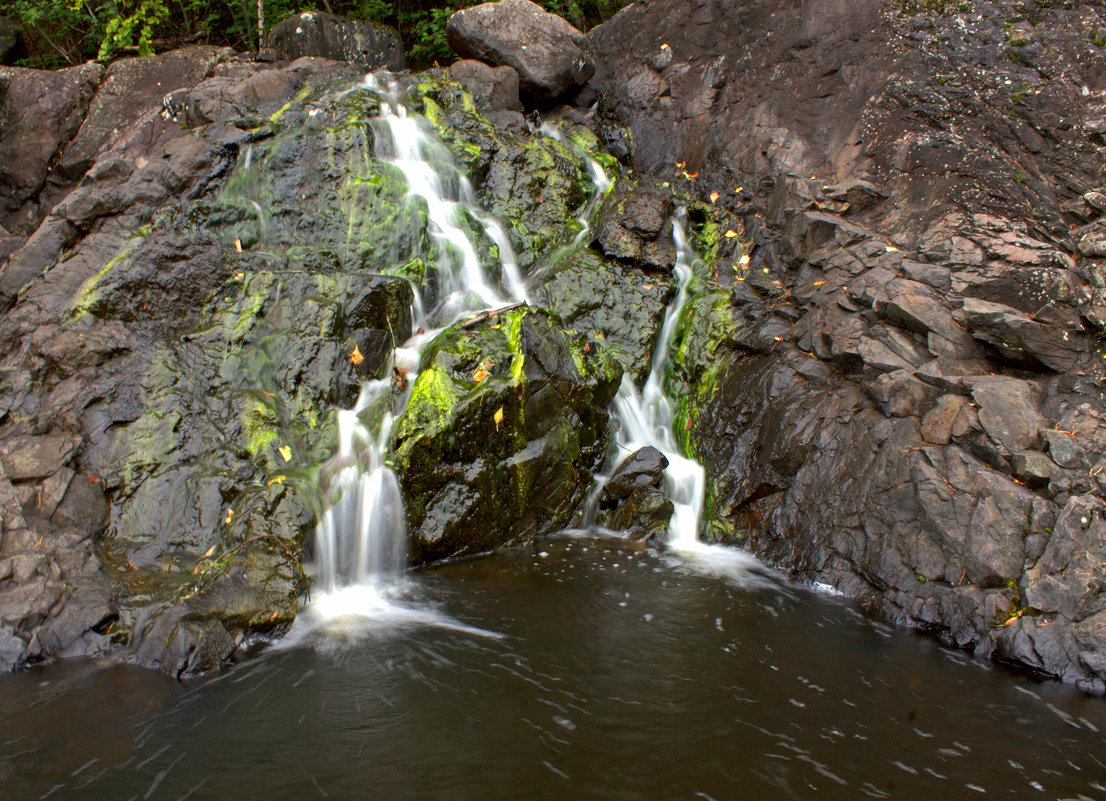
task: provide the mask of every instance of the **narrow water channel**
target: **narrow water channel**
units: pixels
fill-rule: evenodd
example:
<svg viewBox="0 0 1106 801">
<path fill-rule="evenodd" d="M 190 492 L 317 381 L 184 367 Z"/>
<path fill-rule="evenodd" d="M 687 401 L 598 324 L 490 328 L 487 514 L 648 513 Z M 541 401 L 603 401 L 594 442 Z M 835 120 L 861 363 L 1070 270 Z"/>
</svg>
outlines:
<svg viewBox="0 0 1106 801">
<path fill-rule="evenodd" d="M 0 788 L 11 799 L 218 799 L 284 801 L 351 799 L 517 801 L 521 799 L 717 799 L 1106 799 L 1106 704 L 1053 683 L 1040 684 L 863 619 L 846 603 L 780 584 L 761 574 L 753 584 L 703 577 L 646 550 L 603 539 L 564 536 L 478 560 L 421 571 L 400 592 L 417 614 L 381 618 L 338 639 L 270 647 L 217 678 L 180 683 L 145 670 L 72 663 L 0 678 Z"/>
</svg>

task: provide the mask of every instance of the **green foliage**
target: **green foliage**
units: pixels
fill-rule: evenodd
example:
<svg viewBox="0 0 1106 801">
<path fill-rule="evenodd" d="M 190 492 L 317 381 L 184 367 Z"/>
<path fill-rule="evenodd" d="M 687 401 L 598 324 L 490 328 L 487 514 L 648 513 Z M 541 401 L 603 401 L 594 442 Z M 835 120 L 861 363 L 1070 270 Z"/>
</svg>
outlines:
<svg viewBox="0 0 1106 801">
<path fill-rule="evenodd" d="M 94 57 L 103 60 L 136 53 L 144 55 L 190 42 L 203 42 L 246 50 L 255 48 L 257 40 L 256 0 L 10 0 L 11 12 L 25 32 L 27 56 L 21 63 L 28 67 L 51 68 L 75 65 Z M 445 28 L 449 17 L 459 9 L 477 4 L 481 0 L 263 0 L 267 27 L 299 11 L 323 11 L 393 26 L 399 33 L 406 47 L 409 64 L 415 69 L 451 62 L 454 57 L 446 41 Z M 630 0 L 538 0 L 539 4 L 585 30 L 611 16 Z"/>
<path fill-rule="evenodd" d="M 153 55 L 152 37 L 154 29 L 165 21 L 170 13 L 164 0 L 140 0 L 128 16 L 115 15 L 107 24 L 97 55 L 98 60 L 106 60 L 116 52 L 136 45 L 139 56 Z"/>
</svg>

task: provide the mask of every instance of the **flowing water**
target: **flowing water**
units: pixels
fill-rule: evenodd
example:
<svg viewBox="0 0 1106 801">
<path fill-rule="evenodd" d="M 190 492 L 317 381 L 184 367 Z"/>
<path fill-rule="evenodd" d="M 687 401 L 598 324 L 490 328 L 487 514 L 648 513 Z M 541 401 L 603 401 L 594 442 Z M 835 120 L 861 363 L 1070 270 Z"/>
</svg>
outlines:
<svg viewBox="0 0 1106 801">
<path fill-rule="evenodd" d="M 319 524 L 316 536 L 316 595 L 290 637 L 295 642 L 318 635 L 342 635 L 395 618 L 443 624 L 435 615 L 402 604 L 398 599 L 404 589 L 401 574 L 406 562 L 406 526 L 402 495 L 397 480 L 386 460 L 393 423 L 410 395 L 401 391 L 393 409 L 386 409 L 377 421 L 374 433 L 361 421 L 364 411 L 392 403 L 393 379 L 389 377 L 364 384 L 355 408 L 338 412 L 338 448 L 332 462 L 338 468 L 327 492 L 334 499 Z M 428 231 L 437 253 L 433 290 L 435 302 L 431 308 L 416 287 L 413 319 L 416 333 L 395 350 L 395 366 L 409 388 L 416 379 L 421 350 L 438 332 L 467 314 L 529 300 L 509 239 L 499 222 L 478 208 L 472 187 L 444 145 L 433 136 L 425 120 L 408 112 L 396 82 L 383 83 L 370 74 L 365 84 L 381 96 L 381 114 L 374 124 L 375 158 L 393 166 L 404 176 L 410 201 L 425 205 Z M 498 248 L 503 289 L 497 288 L 485 270 L 465 221 L 472 219 Z"/>
</svg>

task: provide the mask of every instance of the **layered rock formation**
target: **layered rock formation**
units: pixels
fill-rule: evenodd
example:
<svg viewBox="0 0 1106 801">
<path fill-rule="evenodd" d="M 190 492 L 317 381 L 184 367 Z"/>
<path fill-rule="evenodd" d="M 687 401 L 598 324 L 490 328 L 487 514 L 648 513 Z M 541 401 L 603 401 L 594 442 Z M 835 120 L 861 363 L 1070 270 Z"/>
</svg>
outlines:
<svg viewBox="0 0 1106 801">
<path fill-rule="evenodd" d="M 629 128 L 637 169 L 687 183 L 688 191 L 726 208 L 743 222 L 752 258 L 721 265 L 719 283 L 732 285 L 718 337 L 706 338 L 715 363 L 673 375 L 672 385 L 696 398 L 682 413 L 689 446 L 709 470 L 712 536 L 742 544 L 800 579 L 830 583 L 888 619 L 930 631 L 952 644 L 1100 690 L 1106 677 L 1106 524 L 1101 460 L 1106 444 L 1103 380 L 1105 263 L 1099 253 L 1106 103 L 1106 54 L 1084 35 L 1106 24 L 1100 4 L 962 3 L 910 16 L 908 4 L 814 2 L 799 4 L 657 0 L 632 6 L 588 35 L 600 57 L 593 86 L 617 129 Z"/>
</svg>

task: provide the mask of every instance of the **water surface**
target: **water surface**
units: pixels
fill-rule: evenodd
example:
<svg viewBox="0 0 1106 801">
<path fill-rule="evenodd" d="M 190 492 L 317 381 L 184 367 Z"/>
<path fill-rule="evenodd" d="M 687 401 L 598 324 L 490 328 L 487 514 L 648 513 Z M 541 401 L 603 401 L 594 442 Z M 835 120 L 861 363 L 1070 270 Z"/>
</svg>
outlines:
<svg viewBox="0 0 1106 801">
<path fill-rule="evenodd" d="M 420 572 L 376 612 L 326 633 L 308 625 L 297 629 L 296 642 L 268 648 L 216 678 L 182 683 L 139 669 L 72 663 L 0 678 L 0 796 L 15 799 L 356 799 L 514 801 L 541 799 L 827 799 L 896 798 L 1106 799 L 1106 701 L 1030 680 L 863 619 L 842 601 L 784 585 L 757 571 L 704 576 L 667 557 L 607 540 L 559 537 L 499 555 Z"/>
</svg>

